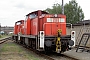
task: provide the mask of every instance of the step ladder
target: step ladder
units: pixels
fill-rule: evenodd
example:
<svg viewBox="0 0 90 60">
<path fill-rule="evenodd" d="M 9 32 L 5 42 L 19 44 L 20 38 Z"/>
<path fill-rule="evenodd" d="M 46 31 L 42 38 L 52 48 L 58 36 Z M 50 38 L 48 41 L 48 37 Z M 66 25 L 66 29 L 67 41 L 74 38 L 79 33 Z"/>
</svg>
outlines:
<svg viewBox="0 0 90 60">
<path fill-rule="evenodd" d="M 78 52 L 79 49 L 82 49 L 82 52 L 85 50 L 87 42 L 88 42 L 90 35 L 90 33 L 84 33 L 82 36 L 80 41 L 78 45 L 77 46 L 76 52 Z M 83 46 L 81 46 L 82 43 Z"/>
</svg>

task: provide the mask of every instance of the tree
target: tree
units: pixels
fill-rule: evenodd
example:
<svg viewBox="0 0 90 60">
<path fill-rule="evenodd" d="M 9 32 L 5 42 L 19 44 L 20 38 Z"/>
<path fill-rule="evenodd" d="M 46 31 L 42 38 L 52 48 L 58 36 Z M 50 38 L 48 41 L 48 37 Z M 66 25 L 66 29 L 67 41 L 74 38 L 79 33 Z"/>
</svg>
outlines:
<svg viewBox="0 0 90 60">
<path fill-rule="evenodd" d="M 49 14 L 57 14 L 61 13 L 62 9 L 60 4 L 56 3 L 58 4 L 55 4 L 51 7 L 53 8 L 48 8 L 44 11 L 51 13 Z"/>
<path fill-rule="evenodd" d="M 71 0 L 73 1 L 69 1 L 69 4 L 66 3 L 64 7 L 65 9 L 65 14 L 67 17 L 67 22 L 71 23 L 75 23 L 84 19 L 84 14 L 80 6 L 79 7 L 77 2 L 76 4 L 76 0 Z"/>
<path fill-rule="evenodd" d="M 81 7 L 77 5 L 79 4 L 75 1 L 77 0 L 71 0 L 71 2 L 70 0 L 68 4 L 67 2 L 64 6 L 64 12 L 67 18 L 66 19 L 67 23 L 75 23 L 84 19 L 84 14 Z M 44 11 L 46 11 L 52 14 L 61 14 L 62 10 L 61 8 L 62 8 L 60 4 L 55 4 L 52 6 L 52 10 L 51 8 L 48 8 Z"/>
</svg>

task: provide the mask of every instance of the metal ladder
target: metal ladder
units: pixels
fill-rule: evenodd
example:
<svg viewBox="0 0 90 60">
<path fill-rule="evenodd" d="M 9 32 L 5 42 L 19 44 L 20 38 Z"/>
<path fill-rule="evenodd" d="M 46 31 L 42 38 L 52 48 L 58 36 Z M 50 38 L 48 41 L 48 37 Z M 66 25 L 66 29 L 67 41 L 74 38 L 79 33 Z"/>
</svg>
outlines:
<svg viewBox="0 0 90 60">
<path fill-rule="evenodd" d="M 78 46 L 77 47 L 76 51 L 77 53 L 78 49 L 82 49 L 82 53 L 85 49 L 85 48 L 90 36 L 90 33 L 84 33 L 82 36 Z M 83 43 L 84 46 L 80 47 L 82 46 L 80 46 L 83 41 L 84 45 Z"/>
</svg>

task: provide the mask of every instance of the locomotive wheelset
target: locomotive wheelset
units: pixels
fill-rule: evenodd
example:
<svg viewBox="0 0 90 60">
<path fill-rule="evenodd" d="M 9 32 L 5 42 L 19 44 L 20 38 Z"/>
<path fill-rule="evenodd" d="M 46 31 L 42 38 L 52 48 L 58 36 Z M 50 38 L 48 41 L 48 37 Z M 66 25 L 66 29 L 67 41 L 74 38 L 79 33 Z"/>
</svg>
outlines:
<svg viewBox="0 0 90 60">
<path fill-rule="evenodd" d="M 69 50 L 70 46 L 73 46 L 74 44 L 72 39 L 71 41 L 71 35 L 66 35 L 66 16 L 62 14 L 50 14 L 46 12 L 39 10 L 37 11 L 35 11 L 30 13 L 26 15 L 26 19 L 24 20 L 20 20 L 16 22 L 15 21 L 14 32 L 13 38 L 15 41 L 16 42 L 23 44 L 33 49 L 35 49 L 39 51 L 53 51 L 59 53 L 65 52 L 65 51 Z"/>
</svg>

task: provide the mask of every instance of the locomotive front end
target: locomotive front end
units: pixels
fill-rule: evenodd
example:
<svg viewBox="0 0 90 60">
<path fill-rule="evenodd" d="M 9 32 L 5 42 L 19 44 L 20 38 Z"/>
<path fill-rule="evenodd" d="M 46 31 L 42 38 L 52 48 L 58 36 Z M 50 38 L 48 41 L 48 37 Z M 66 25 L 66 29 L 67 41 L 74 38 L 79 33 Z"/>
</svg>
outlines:
<svg viewBox="0 0 90 60">
<path fill-rule="evenodd" d="M 68 50 L 69 50 L 69 43 L 71 40 L 71 36 L 70 35 L 66 35 L 66 16 L 65 15 L 57 14 L 59 15 L 54 14 L 56 15 L 46 15 L 46 23 L 44 23 L 43 27 L 44 25 L 44 31 L 45 39 L 44 37 L 45 45 L 45 50 L 48 51 L 54 51 L 58 53 L 64 52 Z"/>
</svg>

